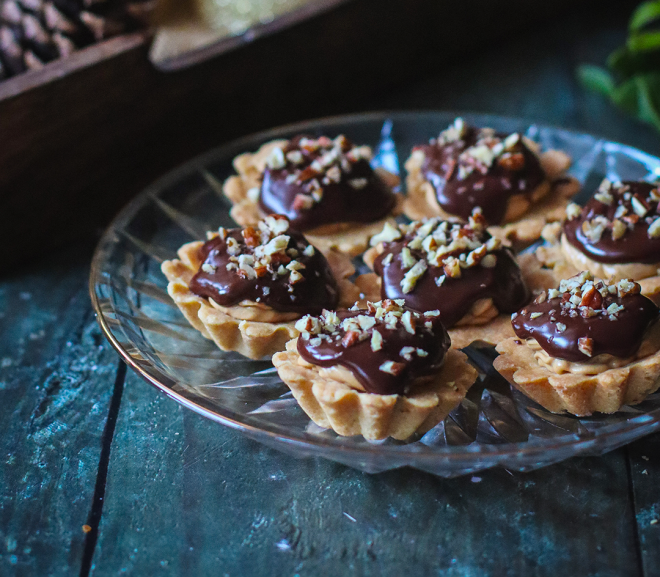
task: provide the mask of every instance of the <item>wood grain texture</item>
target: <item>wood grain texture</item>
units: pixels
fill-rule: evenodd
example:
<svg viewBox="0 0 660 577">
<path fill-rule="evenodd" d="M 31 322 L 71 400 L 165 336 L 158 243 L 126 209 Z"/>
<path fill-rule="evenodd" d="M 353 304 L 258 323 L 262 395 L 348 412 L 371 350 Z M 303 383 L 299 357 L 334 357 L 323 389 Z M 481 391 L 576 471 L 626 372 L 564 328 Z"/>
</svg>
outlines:
<svg viewBox="0 0 660 577">
<path fill-rule="evenodd" d="M 319 459 L 298 460 L 245 439 L 239 434 L 180 408 L 134 376 L 128 380 L 113 451 L 103 520 L 92 574 L 98 577 L 123 572 L 138 575 L 153 574 L 162 569 L 174 574 L 267 575 L 371 575 L 398 576 L 404 573 L 462 575 L 638 575 L 634 530 L 635 519 L 629 498 L 624 451 L 618 451 L 603 458 L 574 459 L 538 472 L 515 475 L 499 469 L 447 481 L 407 468 L 373 476 Z"/>
<path fill-rule="evenodd" d="M 502 2 L 475 0 L 450 3 L 431 0 L 354 0 L 275 35 L 262 38 L 192 68 L 167 74 L 158 72 L 147 61 L 147 46 L 138 35 L 104 44 L 113 57 L 96 63 L 84 61 L 59 75 L 48 69 L 51 78 L 43 84 L 35 85 L 36 72 L 16 81 L 30 88 L 24 91 L 5 89 L 5 97 L 0 99 L 0 140 L 11 144 L 0 149 L 0 196 L 3 208 L 0 218 L 0 263 L 8 265 L 42 252 L 45 238 L 50 248 L 94 234 L 132 196 L 168 168 L 234 137 L 294 120 L 374 107 L 374 100 L 397 84 L 451 59 L 477 49 L 521 27 L 528 26 L 573 4 L 567 0 L 536 4 L 521 0 Z M 470 34 L 463 33 L 463 22 L 470 22 Z M 83 51 L 76 58 L 83 61 L 91 53 Z M 20 245 L 10 242 L 21 237 Z"/>
<path fill-rule="evenodd" d="M 660 497 L 657 486 L 660 475 L 660 435 L 656 434 L 640 440 L 627 447 L 627 453 L 629 461 L 629 472 L 631 480 L 631 489 L 637 525 L 636 532 L 643 569 L 643 575 L 650 576 L 657 574 L 660 561 Z"/>
<path fill-rule="evenodd" d="M 69 575 L 78 571 L 84 544 L 82 526 L 87 520 L 98 467 L 101 439 L 114 377 L 118 364 L 116 355 L 102 337 L 91 310 L 86 289 L 88 251 L 77 250 L 36 268 L 6 279 L 0 284 L 0 399 L 2 430 L 0 437 L 0 478 L 2 485 L 0 502 L 0 575 Z"/>
</svg>

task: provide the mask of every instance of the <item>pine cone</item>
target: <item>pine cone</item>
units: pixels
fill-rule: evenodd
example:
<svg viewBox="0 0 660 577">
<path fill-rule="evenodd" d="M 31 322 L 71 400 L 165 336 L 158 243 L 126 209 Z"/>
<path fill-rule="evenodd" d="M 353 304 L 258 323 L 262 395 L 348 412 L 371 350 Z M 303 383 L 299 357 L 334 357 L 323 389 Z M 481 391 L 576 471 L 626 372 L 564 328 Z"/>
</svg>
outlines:
<svg viewBox="0 0 660 577">
<path fill-rule="evenodd" d="M 45 63 L 67 56 L 76 50 L 119 34 L 145 27 L 147 16 L 152 6 L 152 0 L 0 0 L 0 80 L 29 70 L 41 68 Z"/>
</svg>

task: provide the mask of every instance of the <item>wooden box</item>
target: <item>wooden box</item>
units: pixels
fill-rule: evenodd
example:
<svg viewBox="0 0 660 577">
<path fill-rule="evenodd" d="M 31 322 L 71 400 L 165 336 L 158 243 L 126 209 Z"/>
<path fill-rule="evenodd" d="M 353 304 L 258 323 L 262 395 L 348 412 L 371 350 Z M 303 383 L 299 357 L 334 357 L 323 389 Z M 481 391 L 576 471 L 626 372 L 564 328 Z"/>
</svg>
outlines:
<svg viewBox="0 0 660 577">
<path fill-rule="evenodd" d="M 193 156 L 237 136 L 291 121 L 349 111 L 370 110 L 374 96 L 496 41 L 575 5 L 567 0 L 548 2 L 473 0 L 454 2 L 431 0 L 343 0 L 326 10 L 292 21 L 254 39 L 249 35 L 174 63 L 167 72 L 158 70 L 148 60 L 149 35 L 140 33 L 119 37 L 83 50 L 66 59 L 0 83 L 0 262 L 5 269 L 72 241 L 88 242 L 134 194 L 162 173 Z"/>
</svg>

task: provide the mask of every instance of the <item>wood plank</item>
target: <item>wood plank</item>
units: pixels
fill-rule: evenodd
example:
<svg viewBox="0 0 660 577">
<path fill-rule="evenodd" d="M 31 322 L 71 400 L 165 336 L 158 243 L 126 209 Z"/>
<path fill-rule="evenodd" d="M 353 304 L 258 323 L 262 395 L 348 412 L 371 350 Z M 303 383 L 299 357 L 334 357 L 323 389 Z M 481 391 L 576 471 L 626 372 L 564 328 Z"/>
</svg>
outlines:
<svg viewBox="0 0 660 577">
<path fill-rule="evenodd" d="M 3 279 L 0 284 L 0 394 L 2 433 L 0 437 L 0 477 L 3 487 L 0 503 L 0 575 L 69 575 L 77 573 L 85 541 L 82 525 L 87 522 L 100 454 L 101 438 L 118 363 L 116 355 L 102 337 L 91 310 L 87 289 L 89 250 L 76 249 L 55 256 L 33 268 Z"/>
<path fill-rule="evenodd" d="M 146 576 L 162 569 L 179 574 L 259 575 L 268 567 L 268 575 L 341 575 L 346 574 L 400 576 L 406 572 L 421 574 L 492 575 L 638 575 L 633 527 L 635 522 L 627 486 L 625 453 L 620 450 L 603 458 L 574 459 L 541 471 L 524 474 L 495 470 L 449 481 L 407 469 L 372 476 L 320 459 L 299 460 L 262 446 L 180 407 L 132 375 L 127 383 L 112 454 L 104 512 L 92 575 L 98 577 L 123 572 Z"/>
<path fill-rule="evenodd" d="M 99 528 L 99 535 L 90 575 L 116 574 L 121 572 L 137 575 L 149 575 L 164 570 L 176 574 L 187 551 L 185 528 L 181 514 L 181 506 L 186 488 L 185 482 L 184 457 L 191 449 L 184 436 L 183 417 L 185 409 L 144 382 L 131 371 L 127 378 L 112 449 L 103 514 Z M 194 458 L 203 459 L 205 455 L 196 453 Z"/>
<path fill-rule="evenodd" d="M 636 536 L 638 540 L 641 559 L 645 575 L 651 576 L 657 574 L 660 558 L 660 496 L 657 489 L 657 481 L 660 476 L 660 434 L 655 434 L 638 441 L 628 446 L 627 451 L 629 459 L 629 473 L 631 477 L 631 486 L 637 524 Z"/>
</svg>

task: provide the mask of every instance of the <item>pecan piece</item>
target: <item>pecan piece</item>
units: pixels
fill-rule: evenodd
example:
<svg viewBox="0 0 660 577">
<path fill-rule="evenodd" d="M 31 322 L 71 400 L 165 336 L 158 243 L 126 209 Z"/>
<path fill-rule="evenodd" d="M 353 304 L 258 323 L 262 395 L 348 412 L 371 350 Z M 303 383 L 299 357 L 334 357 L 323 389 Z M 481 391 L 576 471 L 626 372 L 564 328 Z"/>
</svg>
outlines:
<svg viewBox="0 0 660 577">
<path fill-rule="evenodd" d="M 307 167 L 299 173 L 297 178 L 299 182 L 305 182 L 320 175 L 320 173 L 312 167 Z"/>
<path fill-rule="evenodd" d="M 306 210 L 310 209 L 314 205 L 314 200 L 312 197 L 305 194 L 297 194 L 294 199 L 292 206 L 293 209 L 297 211 Z"/>
<path fill-rule="evenodd" d="M 500 156 L 497 162 L 500 166 L 506 170 L 513 171 L 519 171 L 523 169 L 525 165 L 525 159 L 523 153 L 505 153 Z"/>
<path fill-rule="evenodd" d="M 582 337 L 578 339 L 578 349 L 584 354 L 589 357 L 592 357 L 593 353 L 593 339 L 586 337 Z"/>
<path fill-rule="evenodd" d="M 260 235 L 253 227 L 249 226 L 240 231 L 243 237 L 247 246 L 253 248 L 260 244 Z"/>
<path fill-rule="evenodd" d="M 546 291 L 543 291 L 535 298 L 534 303 L 536 304 L 540 304 L 546 301 L 547 299 L 547 295 Z"/>
<path fill-rule="evenodd" d="M 589 307 L 593 309 L 597 309 L 601 308 L 603 300 L 602 296 L 596 288 L 592 286 L 583 294 L 580 306 L 584 306 Z"/>
<path fill-rule="evenodd" d="M 347 331 L 342 340 L 342 344 L 346 349 L 353 345 L 359 341 L 359 333 L 356 331 Z"/>
</svg>

